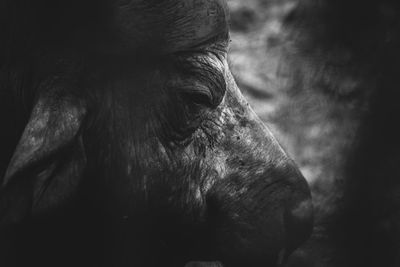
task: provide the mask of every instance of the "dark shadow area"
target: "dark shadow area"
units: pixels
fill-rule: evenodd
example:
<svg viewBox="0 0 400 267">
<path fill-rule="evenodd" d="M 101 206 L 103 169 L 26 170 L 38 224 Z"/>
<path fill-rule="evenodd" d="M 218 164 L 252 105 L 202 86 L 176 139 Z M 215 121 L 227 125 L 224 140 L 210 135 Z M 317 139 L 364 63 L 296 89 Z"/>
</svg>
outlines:
<svg viewBox="0 0 400 267">
<path fill-rule="evenodd" d="M 399 266 L 400 244 L 400 148 L 398 118 L 400 114 L 399 98 L 400 94 L 400 5 L 398 1 L 384 0 L 335 0 L 273 1 L 251 0 L 242 5 L 240 1 L 231 0 L 233 38 L 231 53 L 231 62 L 236 76 L 254 88 L 269 93 L 272 97 L 262 99 L 258 95 L 244 91 L 253 107 L 274 132 L 295 159 L 312 188 L 316 217 L 313 234 L 310 240 L 289 259 L 289 266 L 341 266 Z"/>
<path fill-rule="evenodd" d="M 330 80 L 321 88 L 334 101 L 338 101 L 339 105 L 350 101 L 362 108 L 351 111 L 345 116 L 357 116 L 358 126 L 349 153 L 345 154 L 343 197 L 337 204 L 337 209 L 327 226 L 328 239 L 332 246 L 331 263 L 337 262 L 338 266 L 398 266 L 400 262 L 400 164 L 400 128 L 397 123 L 400 112 L 399 98 L 400 94 L 399 70 L 400 58 L 400 7 L 397 1 L 304 1 L 288 16 L 286 22 L 294 33 L 301 58 L 312 58 L 313 64 L 327 66 L 327 70 L 334 70 L 330 75 Z M 351 90 L 343 90 L 344 86 L 337 86 L 346 75 L 356 80 L 362 86 L 356 86 Z"/>
</svg>

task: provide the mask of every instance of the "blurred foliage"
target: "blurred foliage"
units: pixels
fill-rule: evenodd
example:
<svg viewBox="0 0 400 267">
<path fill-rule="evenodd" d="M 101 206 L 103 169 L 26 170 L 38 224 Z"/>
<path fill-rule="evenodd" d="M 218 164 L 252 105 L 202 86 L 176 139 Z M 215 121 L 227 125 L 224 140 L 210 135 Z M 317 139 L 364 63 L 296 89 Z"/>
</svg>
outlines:
<svg viewBox="0 0 400 267">
<path fill-rule="evenodd" d="M 394 52 L 399 33 L 398 4 L 390 0 L 379 1 L 289 0 L 227 0 L 231 10 L 231 36 L 232 40 L 229 57 L 232 70 L 239 86 L 256 112 L 271 129 L 288 152 L 298 164 L 303 174 L 311 186 L 316 214 L 316 221 L 312 238 L 292 256 L 289 266 L 352 266 L 339 247 L 343 241 L 336 235 L 340 231 L 348 209 L 348 187 L 358 186 L 363 180 L 349 181 L 349 169 L 353 170 L 354 162 L 361 158 L 358 151 L 364 135 L 365 122 L 372 120 L 371 106 L 382 80 L 386 78 L 393 65 L 387 64 L 399 53 Z M 365 190 L 368 199 L 371 188 Z M 372 158 L 364 162 L 373 162 L 377 159 Z M 390 105 L 394 104 L 390 101 L 385 100 Z"/>
</svg>

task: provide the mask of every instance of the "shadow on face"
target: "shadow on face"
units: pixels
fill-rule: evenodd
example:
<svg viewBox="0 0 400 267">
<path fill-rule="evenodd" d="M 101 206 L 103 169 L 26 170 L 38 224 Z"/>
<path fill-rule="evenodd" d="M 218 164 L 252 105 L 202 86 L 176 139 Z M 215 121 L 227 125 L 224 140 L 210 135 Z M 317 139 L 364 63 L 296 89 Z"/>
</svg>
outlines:
<svg viewBox="0 0 400 267">
<path fill-rule="evenodd" d="M 308 186 L 295 165 L 245 101 L 234 81 L 227 64 L 227 52 L 229 40 L 227 7 L 224 1 L 109 1 L 110 9 L 102 22 L 101 34 L 82 45 L 75 38 L 88 24 L 76 31 L 72 26 L 63 38 L 72 42 L 49 43 L 45 53 L 41 42 L 32 41 L 32 50 L 28 50 L 30 69 L 28 82 L 21 85 L 4 74 L 5 85 L 16 91 L 33 92 L 34 97 L 24 99 L 31 107 L 21 122 L 25 127 L 6 170 L 0 195 L 0 221 L 7 233 L 3 240 L 9 266 L 23 266 L 29 261 L 46 265 L 54 264 L 83 266 L 95 262 L 97 266 L 181 266 L 190 261 L 218 261 L 227 266 L 273 266 L 281 262 L 309 236 L 312 226 L 312 205 Z M 11 56 L 1 66 L 16 77 L 26 77 L 19 64 L 26 63 Z M 44 259 L 40 256 L 44 250 L 48 256 Z M 86 46 L 95 43 L 92 51 Z M 9 227 L 15 229 L 8 234 Z M 69 9 L 74 12 L 78 7 Z"/>
</svg>

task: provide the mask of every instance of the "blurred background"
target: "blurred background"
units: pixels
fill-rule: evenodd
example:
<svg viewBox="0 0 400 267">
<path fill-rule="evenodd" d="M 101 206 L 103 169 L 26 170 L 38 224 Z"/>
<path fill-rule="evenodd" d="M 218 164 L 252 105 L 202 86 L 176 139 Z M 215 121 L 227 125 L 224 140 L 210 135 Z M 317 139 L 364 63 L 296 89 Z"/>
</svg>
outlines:
<svg viewBox="0 0 400 267">
<path fill-rule="evenodd" d="M 287 151 L 296 161 L 311 187 L 316 215 L 314 231 L 311 239 L 292 255 L 288 266 L 400 266 L 400 97 L 400 2 L 389 0 L 228 0 L 231 13 L 231 28 L 230 65 L 239 86 L 254 109 L 275 134 Z"/>
</svg>

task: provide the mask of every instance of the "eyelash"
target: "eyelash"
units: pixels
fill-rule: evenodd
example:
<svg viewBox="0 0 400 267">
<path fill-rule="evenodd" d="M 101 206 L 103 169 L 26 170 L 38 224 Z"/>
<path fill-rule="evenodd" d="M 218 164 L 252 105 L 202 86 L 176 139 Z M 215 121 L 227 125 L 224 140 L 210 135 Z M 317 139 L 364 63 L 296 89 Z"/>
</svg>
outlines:
<svg viewBox="0 0 400 267">
<path fill-rule="evenodd" d="M 166 103 L 165 102 L 164 109 L 157 113 L 159 117 L 157 120 L 162 123 L 161 127 L 169 129 L 159 132 L 161 139 L 167 144 L 174 144 L 180 146 L 185 146 L 200 136 L 212 140 L 213 138 L 208 134 L 212 125 L 212 116 L 221 102 L 225 94 L 226 88 L 222 59 L 212 53 L 205 51 L 189 51 L 184 53 L 180 53 L 162 60 L 169 64 L 163 68 L 169 70 L 166 78 L 166 82 L 164 86 Z M 165 116 L 166 111 L 169 115 Z"/>
<path fill-rule="evenodd" d="M 177 89 L 182 96 L 194 104 L 199 104 L 211 108 L 216 108 L 221 102 L 226 90 L 225 78 L 223 72 L 221 59 L 213 54 L 208 52 L 192 52 L 194 53 L 183 56 L 177 57 L 174 64 L 174 69 L 176 73 Z"/>
</svg>

